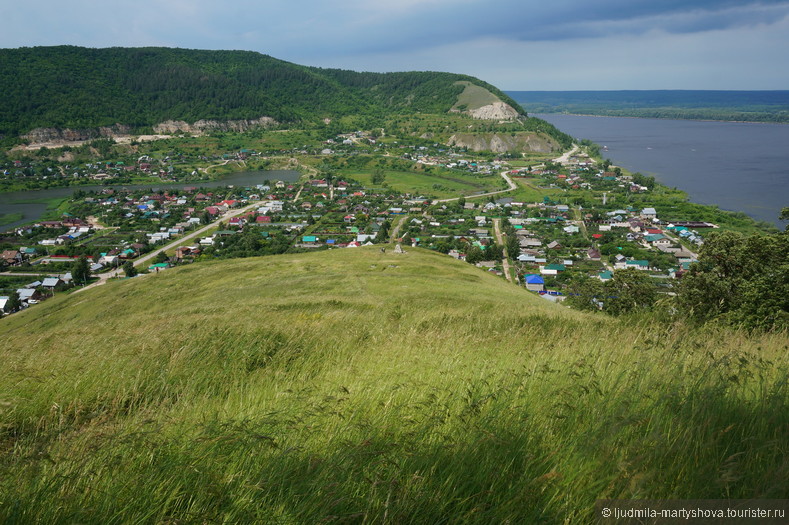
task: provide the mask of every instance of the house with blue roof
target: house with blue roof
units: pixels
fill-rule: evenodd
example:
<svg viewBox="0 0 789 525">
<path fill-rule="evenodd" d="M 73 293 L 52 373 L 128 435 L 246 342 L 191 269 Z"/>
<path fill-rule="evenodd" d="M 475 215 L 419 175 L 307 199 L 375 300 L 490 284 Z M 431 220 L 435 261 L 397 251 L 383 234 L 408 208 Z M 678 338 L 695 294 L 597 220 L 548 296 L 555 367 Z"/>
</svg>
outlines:
<svg viewBox="0 0 789 525">
<path fill-rule="evenodd" d="M 527 289 L 531 291 L 538 291 L 536 292 L 544 291 L 545 287 L 544 284 L 544 280 L 542 276 L 534 274 L 528 274 L 524 276 L 525 285 Z"/>
</svg>

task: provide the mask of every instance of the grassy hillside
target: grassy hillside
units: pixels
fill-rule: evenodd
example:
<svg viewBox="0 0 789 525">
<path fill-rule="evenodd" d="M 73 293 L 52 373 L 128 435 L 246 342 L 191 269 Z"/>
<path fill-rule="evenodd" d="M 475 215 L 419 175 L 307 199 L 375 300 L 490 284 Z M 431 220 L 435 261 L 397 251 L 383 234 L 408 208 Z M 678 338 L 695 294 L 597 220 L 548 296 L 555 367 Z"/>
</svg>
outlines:
<svg viewBox="0 0 789 525">
<path fill-rule="evenodd" d="M 324 522 L 423 523 L 590 523 L 596 498 L 784 498 L 789 496 L 789 369 L 786 333 L 751 337 L 736 332 L 689 332 L 681 327 L 602 318 L 557 307 L 467 264 L 414 248 L 406 254 L 380 253 L 377 247 L 193 265 L 58 298 L 0 321 L 0 363 L 0 521 L 12 523 L 241 522 L 312 523 Z"/>
<path fill-rule="evenodd" d="M 200 119 L 255 119 L 266 115 L 283 123 L 352 114 L 380 116 L 391 112 L 414 113 L 418 112 L 445 113 L 451 109 L 465 88 L 456 82 L 468 82 L 521 110 L 514 101 L 493 86 L 469 76 L 436 72 L 368 73 L 307 67 L 248 51 L 213 51 L 159 48 L 120 48 L 92 49 L 70 46 L 0 49 L 0 83 L 3 87 L 3 103 L 0 107 L 0 134 L 15 136 L 38 127 L 75 128 L 86 129 L 119 124 L 141 128 L 172 119 L 193 122 Z"/>
</svg>

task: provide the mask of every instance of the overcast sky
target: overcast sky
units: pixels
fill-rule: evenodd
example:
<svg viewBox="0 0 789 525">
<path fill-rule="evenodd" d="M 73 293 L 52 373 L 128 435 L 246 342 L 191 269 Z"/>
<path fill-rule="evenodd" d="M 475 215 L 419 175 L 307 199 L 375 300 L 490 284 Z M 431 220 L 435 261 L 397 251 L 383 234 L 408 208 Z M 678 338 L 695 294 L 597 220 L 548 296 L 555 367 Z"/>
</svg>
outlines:
<svg viewBox="0 0 789 525">
<path fill-rule="evenodd" d="M 91 47 L 128 46 L 161 46 L 206 49 L 237 49 L 257 51 L 300 64 L 368 71 L 436 70 L 472 74 L 506 90 L 717 89 L 789 89 L 789 0 L 539 0 L 237 0 L 231 4 L 214 0 L 40 0 L 36 2 L 0 1 L 0 48 L 69 44 Z"/>
</svg>

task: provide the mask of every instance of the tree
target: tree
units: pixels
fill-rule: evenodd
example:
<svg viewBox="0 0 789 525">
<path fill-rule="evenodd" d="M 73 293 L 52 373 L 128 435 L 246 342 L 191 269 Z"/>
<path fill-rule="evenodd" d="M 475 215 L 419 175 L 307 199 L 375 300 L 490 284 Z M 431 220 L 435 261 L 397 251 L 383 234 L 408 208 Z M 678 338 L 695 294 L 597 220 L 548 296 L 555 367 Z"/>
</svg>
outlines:
<svg viewBox="0 0 789 525">
<path fill-rule="evenodd" d="M 571 306 L 580 310 L 599 311 L 604 297 L 603 284 L 598 278 L 591 278 L 585 275 L 580 275 L 575 277 L 567 286 L 567 296 L 566 303 Z"/>
<path fill-rule="evenodd" d="M 86 258 L 84 255 L 79 257 L 73 264 L 71 269 L 72 277 L 73 281 L 77 284 L 86 284 L 90 277 L 91 272 L 87 257 Z"/>
<path fill-rule="evenodd" d="M 381 227 L 376 236 L 374 240 L 375 243 L 385 243 L 388 241 L 390 226 L 390 221 L 384 221 L 381 225 Z"/>
<path fill-rule="evenodd" d="M 372 184 L 378 185 L 382 184 L 385 180 L 385 174 L 384 170 L 380 168 L 376 168 L 373 173 L 371 180 Z"/>
<path fill-rule="evenodd" d="M 126 261 L 123 266 L 123 270 L 125 273 L 126 277 L 130 277 L 128 278 L 135 277 L 138 273 L 138 272 L 134 265 L 132 261 Z"/>
<path fill-rule="evenodd" d="M 657 298 L 657 291 L 649 276 L 642 271 L 634 268 L 629 268 L 614 271 L 613 279 L 605 283 L 603 288 L 604 294 L 603 307 L 606 312 L 615 315 L 619 315 L 632 312 L 651 309 Z"/>
<path fill-rule="evenodd" d="M 729 324 L 741 325 L 749 329 L 781 329 L 789 326 L 789 233 L 784 232 L 768 235 L 745 236 L 734 232 L 725 232 L 709 235 L 700 251 L 699 259 L 681 279 L 678 288 L 678 307 L 687 318 L 700 322 L 716 319 Z"/>
<path fill-rule="evenodd" d="M 482 250 L 476 246 L 472 246 L 468 251 L 466 257 L 466 262 L 471 264 L 475 264 L 484 260 L 484 254 Z"/>
<path fill-rule="evenodd" d="M 165 252 L 163 251 L 159 251 L 161 252 L 158 252 L 154 259 L 154 263 L 162 263 L 167 262 L 168 258 Z"/>
<path fill-rule="evenodd" d="M 503 253 L 502 246 L 492 243 L 486 247 L 483 256 L 483 260 L 489 261 L 493 261 L 502 259 Z"/>
<path fill-rule="evenodd" d="M 6 305 L 10 312 L 14 312 L 20 309 L 22 305 L 19 295 L 17 291 L 13 291 L 9 296 L 9 299 Z"/>
</svg>

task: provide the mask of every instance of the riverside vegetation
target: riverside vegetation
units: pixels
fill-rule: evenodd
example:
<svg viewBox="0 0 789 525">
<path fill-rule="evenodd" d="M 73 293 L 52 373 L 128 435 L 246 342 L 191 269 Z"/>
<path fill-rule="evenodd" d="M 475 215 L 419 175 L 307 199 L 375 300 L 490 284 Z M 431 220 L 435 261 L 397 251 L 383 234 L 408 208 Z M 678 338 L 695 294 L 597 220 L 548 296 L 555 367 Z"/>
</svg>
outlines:
<svg viewBox="0 0 789 525">
<path fill-rule="evenodd" d="M 1 358 L 6 370 L 0 379 L 0 519 L 6 523 L 245 522 L 591 523 L 597 498 L 782 498 L 787 496 L 789 428 L 787 340 L 783 332 L 753 335 L 714 326 L 699 329 L 649 318 L 606 318 L 559 308 L 468 265 L 416 248 L 403 255 L 364 248 L 193 265 L 98 288 L 91 297 L 65 296 L 3 320 Z"/>
</svg>

